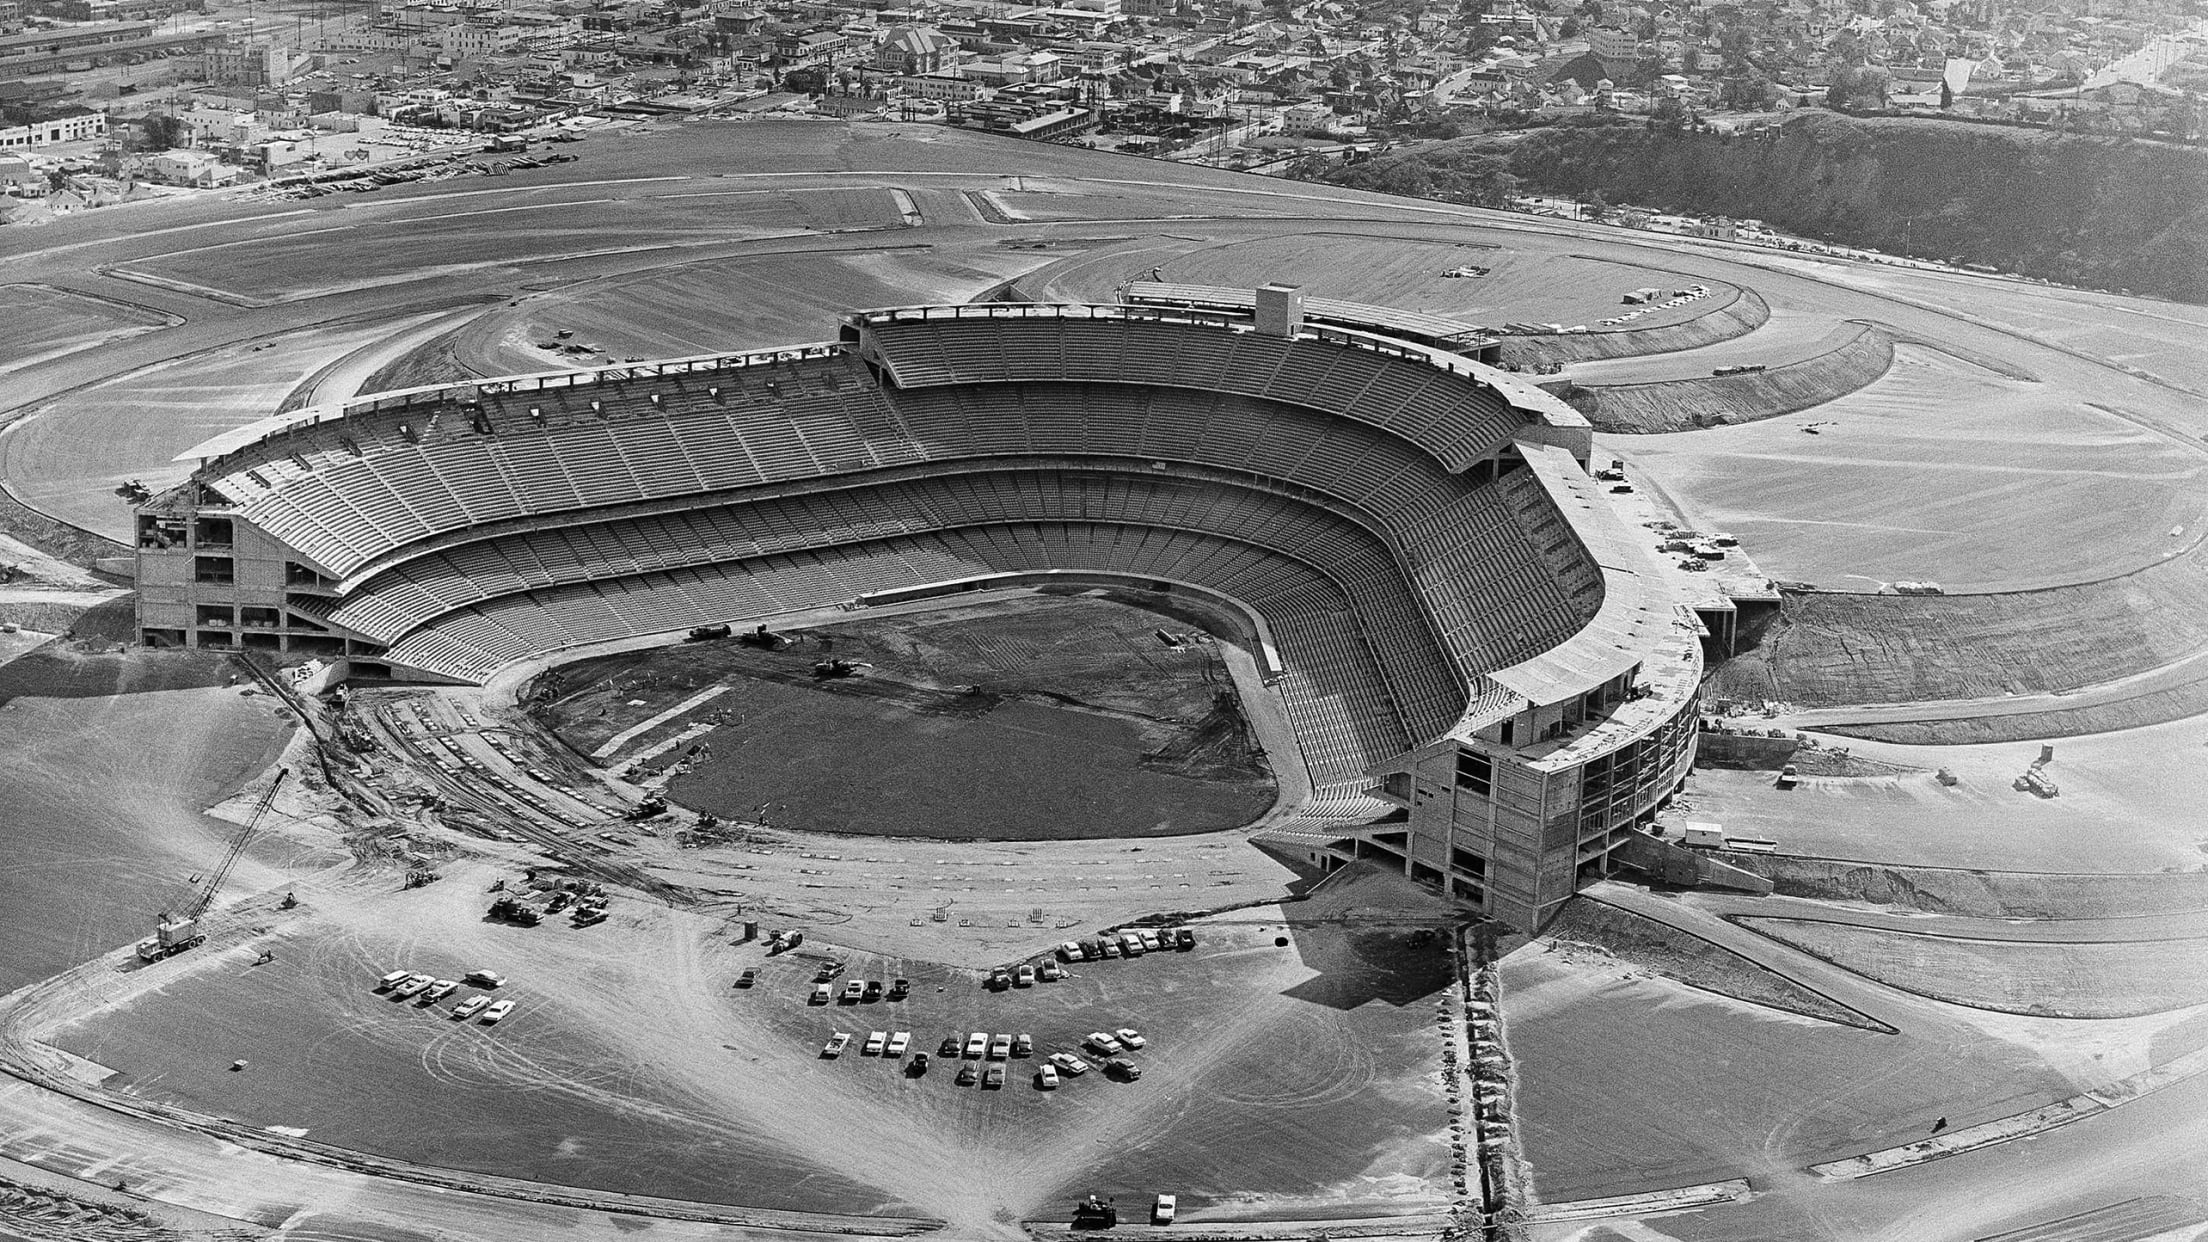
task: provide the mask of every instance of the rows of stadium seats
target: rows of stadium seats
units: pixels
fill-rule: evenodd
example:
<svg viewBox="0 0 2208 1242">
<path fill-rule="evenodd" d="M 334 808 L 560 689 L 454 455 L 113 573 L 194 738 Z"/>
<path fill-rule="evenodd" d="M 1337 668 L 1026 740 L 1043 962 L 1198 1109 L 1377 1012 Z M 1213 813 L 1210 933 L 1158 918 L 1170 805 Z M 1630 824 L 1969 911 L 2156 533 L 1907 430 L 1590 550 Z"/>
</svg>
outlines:
<svg viewBox="0 0 2208 1242">
<path fill-rule="evenodd" d="M 1016 448 L 1082 452 L 1097 444 L 1099 426 L 1127 428 L 1145 452 L 1165 449 L 1157 425 L 1181 429 L 1172 451 L 1225 467 L 1283 478 L 1358 502 L 1396 535 L 1459 666 L 1455 677 L 1425 659 L 1390 660 L 1391 680 L 1416 728 L 1442 728 L 1463 703 L 1463 678 L 1513 662 L 1570 631 L 1600 603 L 1568 606 L 1505 509 L 1393 438 L 1306 411 L 1233 397 L 1181 392 L 1154 392 L 1146 405 L 1097 398 L 1092 387 L 1064 384 L 953 389 L 898 395 L 889 417 L 910 426 L 965 428 L 978 440 Z M 606 553 L 555 529 L 534 536 L 528 548 L 546 573 L 484 563 L 482 553 L 449 553 L 424 574 L 409 574 L 429 590 L 366 591 L 342 620 L 380 637 L 394 637 L 436 610 L 488 593 L 812 545 L 824 531 L 839 541 L 902 529 L 897 520 L 918 502 L 907 497 L 866 519 L 796 503 L 757 510 L 764 530 L 736 531 L 679 519 L 658 519 L 634 541 L 645 554 Z M 1344 586 L 1372 601 L 1373 625 L 1382 632 L 1420 638 L 1430 630 L 1419 608 L 1391 583 L 1392 567 L 1367 557 L 1360 572 L 1343 574 Z M 960 512 L 955 508 L 920 522 L 921 528 L 949 524 Z M 1069 417 L 1052 426 L 1053 411 L 1083 411 L 1086 423 Z"/>
<path fill-rule="evenodd" d="M 830 606 L 865 591 L 1002 571 L 1049 569 L 1111 569 L 1140 576 L 1194 580 L 1250 601 L 1268 617 L 1288 672 L 1283 684 L 1287 711 L 1318 783 L 1334 785 L 1357 780 L 1369 763 L 1401 750 L 1406 737 L 1388 702 L 1347 597 L 1308 567 L 1273 553 L 1208 535 L 1091 523 L 1042 523 L 1011 527 L 975 527 L 831 550 L 564 587 L 501 599 L 447 613 L 388 650 L 393 662 L 477 681 L 499 668 L 539 652 L 640 633 Z"/>
<path fill-rule="evenodd" d="M 1254 490 L 1193 480 L 1057 471 L 964 473 L 827 492 L 765 499 L 718 509 L 657 515 L 618 522 L 541 530 L 469 544 L 402 564 L 363 583 L 333 616 L 341 624 L 386 643 L 451 608 L 512 592 L 827 547 L 934 529 L 1040 520 L 1092 521 L 1203 532 L 1286 551 L 1329 574 L 1354 600 L 1368 630 L 1380 636 L 1381 668 L 1409 719 L 1436 732 L 1463 710 L 1465 674 L 1443 657 L 1387 546 L 1361 527 L 1329 511 Z M 1217 567 L 1166 575 L 1210 581 Z"/>
<path fill-rule="evenodd" d="M 879 322 L 872 329 L 874 339 L 901 387 L 1064 379 L 1171 386 L 1200 382 L 1246 395 L 1312 406 L 1389 430 L 1431 451 L 1455 469 L 1481 459 L 1505 443 L 1525 422 L 1504 397 L 1464 375 L 1447 372 L 1421 361 L 1319 339 L 1288 340 L 1251 331 L 1114 317 L 1007 315 Z"/>
</svg>

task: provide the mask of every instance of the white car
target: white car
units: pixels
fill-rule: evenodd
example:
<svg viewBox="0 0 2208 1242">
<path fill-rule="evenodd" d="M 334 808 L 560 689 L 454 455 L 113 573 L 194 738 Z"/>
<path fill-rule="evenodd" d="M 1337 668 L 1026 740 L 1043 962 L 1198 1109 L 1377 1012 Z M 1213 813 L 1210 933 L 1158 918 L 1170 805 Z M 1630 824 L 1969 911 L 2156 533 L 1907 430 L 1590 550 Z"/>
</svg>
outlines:
<svg viewBox="0 0 2208 1242">
<path fill-rule="evenodd" d="M 1156 1198 L 1152 1215 L 1153 1225 L 1169 1225 L 1175 1222 L 1177 1210 L 1177 1196 L 1172 1194 L 1159 1194 Z"/>
<path fill-rule="evenodd" d="M 1139 1049 L 1146 1046 L 1146 1040 L 1135 1028 L 1119 1028 L 1114 1033 L 1118 1041 L 1127 1049 Z"/>
<path fill-rule="evenodd" d="M 1086 1038 L 1087 1046 L 1106 1056 L 1114 1055 L 1124 1050 L 1122 1044 L 1111 1034 L 1099 1031 L 1090 1033 Z"/>
<path fill-rule="evenodd" d="M 980 1059 L 986 1051 L 989 1041 L 989 1032 L 972 1032 L 969 1037 L 964 1047 L 963 1054 L 966 1059 Z"/>
<path fill-rule="evenodd" d="M 510 1014 L 515 1006 L 515 1002 L 508 1000 L 503 1000 L 490 1005 L 483 1013 L 481 1020 L 484 1024 L 495 1024 Z"/>
<path fill-rule="evenodd" d="M 886 1047 L 885 1055 L 891 1057 L 902 1057 L 907 1051 L 911 1037 L 910 1032 L 904 1031 L 897 1031 L 891 1035 Z"/>
<path fill-rule="evenodd" d="M 1080 943 L 1076 941 L 1067 941 L 1058 946 L 1057 952 L 1063 960 L 1070 963 L 1084 960 L 1086 955 Z"/>
<path fill-rule="evenodd" d="M 1037 1084 L 1039 1089 L 1046 1090 L 1054 1090 L 1058 1087 L 1060 1080 L 1056 1068 L 1049 1064 L 1044 1064 L 1039 1069 L 1037 1075 Z"/>
<path fill-rule="evenodd" d="M 451 1017 L 456 1020 L 464 1021 L 475 1016 L 490 1004 L 490 997 L 481 995 L 477 995 L 462 1002 L 453 1009 Z"/>
<path fill-rule="evenodd" d="M 397 986 L 409 977 L 409 972 L 402 970 L 395 970 L 380 977 L 376 986 L 378 991 L 387 991 Z"/>
<path fill-rule="evenodd" d="M 1062 1070 L 1068 1075 L 1077 1076 L 1086 1072 L 1089 1068 L 1088 1063 L 1078 1056 L 1069 1052 L 1058 1052 L 1050 1055 L 1048 1061 Z"/>
<path fill-rule="evenodd" d="M 825 1058 L 837 1058 L 848 1045 L 852 1037 L 848 1032 L 835 1032 L 824 1044 L 820 1055 Z"/>
<path fill-rule="evenodd" d="M 881 1055 L 885 1048 L 888 1036 L 886 1032 L 877 1030 L 869 1033 L 862 1050 L 862 1055 Z"/>
<path fill-rule="evenodd" d="M 391 995 L 402 998 L 416 996 L 435 982 L 434 976 L 417 973 L 409 976 L 392 990 Z"/>
</svg>

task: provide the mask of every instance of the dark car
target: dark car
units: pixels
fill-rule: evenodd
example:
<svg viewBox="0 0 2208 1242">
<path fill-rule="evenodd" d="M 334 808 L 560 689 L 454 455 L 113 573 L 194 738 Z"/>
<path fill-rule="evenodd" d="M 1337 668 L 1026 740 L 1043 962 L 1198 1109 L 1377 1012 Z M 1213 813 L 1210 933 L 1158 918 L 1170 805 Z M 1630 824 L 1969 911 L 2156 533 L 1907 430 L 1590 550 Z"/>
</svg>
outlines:
<svg viewBox="0 0 2208 1242">
<path fill-rule="evenodd" d="M 893 981 L 888 991 L 886 999 L 893 1002 L 904 1000 L 910 993 L 910 980 L 905 978 L 898 978 Z"/>
<path fill-rule="evenodd" d="M 959 1036 L 953 1035 L 945 1038 L 940 1044 L 938 1056 L 948 1059 L 954 1059 L 959 1057 L 963 1043 Z"/>
<path fill-rule="evenodd" d="M 753 968 L 745 968 L 735 980 L 734 986 L 741 988 L 749 988 L 755 985 L 757 977 L 757 971 Z"/>
<path fill-rule="evenodd" d="M 883 994 L 883 984 L 878 980 L 867 980 L 864 985 L 863 998 L 866 1002 L 875 1002 L 880 1000 Z"/>
<path fill-rule="evenodd" d="M 1196 941 L 1194 933 L 1191 929 L 1184 927 L 1176 929 L 1174 934 L 1176 947 L 1180 950 L 1190 950 L 1194 948 Z"/>
<path fill-rule="evenodd" d="M 914 1054 L 908 1065 L 907 1071 L 909 1075 L 917 1077 L 926 1073 L 930 1064 L 930 1055 L 922 1051 Z"/>
<path fill-rule="evenodd" d="M 965 1086 L 971 1086 L 979 1079 L 978 1067 L 972 1063 L 965 1063 L 961 1068 L 956 1080 L 958 1085 Z"/>
</svg>

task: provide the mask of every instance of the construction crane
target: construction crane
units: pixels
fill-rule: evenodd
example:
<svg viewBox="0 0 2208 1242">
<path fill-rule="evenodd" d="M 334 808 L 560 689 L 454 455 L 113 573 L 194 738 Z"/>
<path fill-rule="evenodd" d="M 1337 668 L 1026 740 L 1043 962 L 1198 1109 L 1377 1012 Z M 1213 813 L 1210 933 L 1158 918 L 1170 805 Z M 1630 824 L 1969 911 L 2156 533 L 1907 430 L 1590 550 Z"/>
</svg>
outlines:
<svg viewBox="0 0 2208 1242">
<path fill-rule="evenodd" d="M 279 767 L 274 778 L 263 793 L 246 823 L 232 839 L 219 863 L 196 892 L 182 915 L 173 919 L 166 910 L 159 918 L 155 935 L 138 942 L 135 948 L 140 961 L 152 962 L 176 955 L 204 943 L 206 938 L 199 930 L 199 922 L 214 900 L 228 876 L 257 832 L 288 774 L 288 768 Z"/>
</svg>

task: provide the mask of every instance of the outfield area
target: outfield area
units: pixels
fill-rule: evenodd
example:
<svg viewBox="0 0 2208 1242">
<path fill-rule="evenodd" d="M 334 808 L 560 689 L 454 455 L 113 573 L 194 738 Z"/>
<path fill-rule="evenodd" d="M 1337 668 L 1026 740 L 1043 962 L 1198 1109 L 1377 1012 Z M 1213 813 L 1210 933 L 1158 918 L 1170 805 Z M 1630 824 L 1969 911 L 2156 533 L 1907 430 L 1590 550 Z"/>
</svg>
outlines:
<svg viewBox="0 0 2208 1242">
<path fill-rule="evenodd" d="M 1127 602 L 1141 597 L 1095 593 L 1034 596 L 998 604 L 807 629 L 783 651 L 765 651 L 730 639 L 588 661 L 559 670 L 558 685 L 576 687 L 539 716 L 580 752 L 596 752 L 618 731 L 657 719 L 636 747 L 681 733 L 684 743 L 641 762 L 672 777 L 667 792 L 681 804 L 734 819 L 768 816 L 778 825 L 814 832 L 968 840 L 1048 840 L 1174 836 L 1218 831 L 1252 822 L 1273 806 L 1273 783 L 1211 636 L 1184 620 Z M 864 665 L 851 679 L 817 680 L 813 664 L 831 657 Z M 660 718 L 703 692 L 713 696 L 692 709 Z"/>
</svg>

